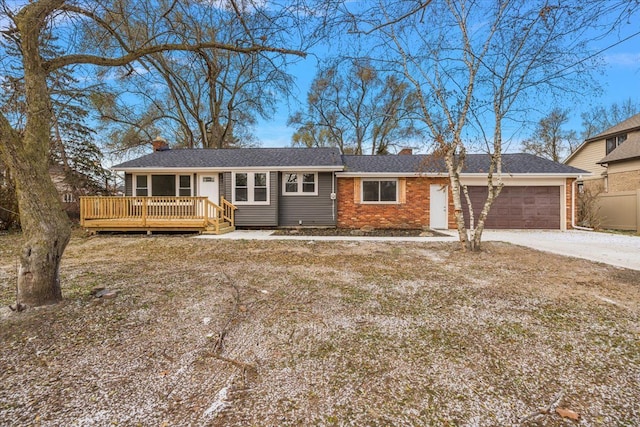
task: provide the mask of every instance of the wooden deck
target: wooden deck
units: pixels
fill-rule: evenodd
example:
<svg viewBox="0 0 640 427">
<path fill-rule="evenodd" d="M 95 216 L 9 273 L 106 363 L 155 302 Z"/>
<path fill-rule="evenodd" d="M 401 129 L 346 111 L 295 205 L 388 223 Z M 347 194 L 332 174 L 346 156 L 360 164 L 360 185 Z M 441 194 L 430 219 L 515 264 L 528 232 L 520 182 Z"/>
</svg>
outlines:
<svg viewBox="0 0 640 427">
<path fill-rule="evenodd" d="M 109 231 L 196 231 L 207 234 L 221 234 L 235 230 L 234 214 L 236 207 L 221 197 L 221 205 L 214 204 L 206 197 L 112 197 L 88 196 L 80 198 L 80 225 L 90 232 Z"/>
</svg>

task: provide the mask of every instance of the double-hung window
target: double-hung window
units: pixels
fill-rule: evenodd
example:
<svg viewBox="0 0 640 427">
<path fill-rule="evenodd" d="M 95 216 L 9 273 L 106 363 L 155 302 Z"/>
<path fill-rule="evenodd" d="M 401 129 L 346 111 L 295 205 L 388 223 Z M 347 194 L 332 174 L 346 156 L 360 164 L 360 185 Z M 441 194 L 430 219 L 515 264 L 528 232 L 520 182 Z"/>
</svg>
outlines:
<svg viewBox="0 0 640 427">
<path fill-rule="evenodd" d="M 253 173 L 253 184 L 254 182 L 253 191 L 253 202 L 267 202 L 268 195 L 267 178 L 267 173 Z"/>
<path fill-rule="evenodd" d="M 135 178 L 135 195 L 138 196 L 148 196 L 148 179 L 147 175 L 136 175 Z"/>
<path fill-rule="evenodd" d="M 248 173 L 236 173 L 234 183 L 234 202 L 248 202 Z"/>
<path fill-rule="evenodd" d="M 192 195 L 191 186 L 191 176 L 189 175 L 180 175 L 179 178 L 179 184 L 178 195 L 181 196 L 190 196 Z"/>
<path fill-rule="evenodd" d="M 362 203 L 398 203 L 398 181 L 394 179 L 390 180 L 363 179 L 362 184 Z"/>
<path fill-rule="evenodd" d="M 297 173 L 283 173 L 283 195 L 318 195 L 317 182 L 317 173 Z"/>
<path fill-rule="evenodd" d="M 233 173 L 233 203 L 246 204 L 269 204 L 269 174 L 266 172 L 242 172 L 242 173 Z"/>
</svg>

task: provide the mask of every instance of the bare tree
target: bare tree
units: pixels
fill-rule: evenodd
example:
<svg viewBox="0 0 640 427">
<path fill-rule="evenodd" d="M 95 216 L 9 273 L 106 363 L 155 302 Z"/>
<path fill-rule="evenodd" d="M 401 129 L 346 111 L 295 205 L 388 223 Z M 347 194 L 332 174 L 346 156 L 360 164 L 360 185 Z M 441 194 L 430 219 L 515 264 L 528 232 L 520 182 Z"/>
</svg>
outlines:
<svg viewBox="0 0 640 427">
<path fill-rule="evenodd" d="M 380 2 L 360 15 L 354 16 L 350 23 L 358 34 L 376 35 L 384 56 L 378 60 L 387 69 L 395 68 L 412 84 L 420 102 L 420 117 L 435 143 L 435 151 L 443 157 L 449 174 L 459 238 L 464 249 L 479 250 L 486 218 L 503 185 L 502 178 L 503 124 L 517 113 L 521 114 L 535 100 L 542 102 L 551 95 L 567 88 L 578 91 L 579 87 L 570 83 L 580 70 L 586 77 L 589 67 L 585 46 L 587 29 L 594 28 L 605 8 L 611 13 L 612 5 L 593 2 L 587 8 L 580 2 L 509 0 L 482 2 L 471 0 L 433 0 L 429 2 L 398 2 L 393 5 Z M 488 195 L 473 228 L 466 228 L 461 200 L 465 192 L 459 176 L 464 168 L 467 149 L 464 139 L 472 137 L 483 139 L 489 163 L 486 171 Z"/>
<path fill-rule="evenodd" d="M 21 255 L 18 277 L 18 303 L 34 306 L 58 302 L 62 298 L 59 273 L 60 261 L 70 238 L 70 223 L 60 204 L 56 190 L 48 174 L 48 159 L 51 127 L 54 121 L 48 77 L 57 71 L 74 65 L 85 66 L 124 67 L 145 56 L 171 50 L 190 51 L 213 49 L 252 55 L 305 55 L 300 51 L 284 47 L 287 35 L 280 29 L 292 27 L 274 24 L 273 38 L 262 40 L 258 29 L 246 28 L 246 39 L 233 44 L 218 41 L 213 33 L 202 40 L 187 38 L 174 30 L 174 24 L 190 9 L 175 10 L 178 2 L 116 1 L 93 1 L 35 0 L 19 7 L 3 0 L 0 5 L 9 27 L 1 29 L 3 36 L 19 47 L 25 90 L 26 107 L 24 132 L 15 129 L 4 114 L 0 114 L 0 155 L 15 181 L 25 241 Z M 42 40 L 57 40 L 47 35 L 59 32 L 65 40 L 65 53 L 46 57 Z M 264 13 L 276 20 L 275 10 L 264 10 L 261 1 L 246 13 Z M 127 25 L 129 17 L 139 15 L 140 9 L 146 13 L 144 25 Z M 193 2 L 192 7 L 214 7 L 209 4 Z M 286 20 L 290 25 L 292 17 L 287 16 Z"/>
<path fill-rule="evenodd" d="M 631 117 L 640 111 L 640 104 L 630 98 L 628 98 L 620 103 L 614 103 L 609 106 L 596 106 L 581 114 L 583 130 L 581 135 L 583 140 L 588 139 L 609 128 Z"/>
<path fill-rule="evenodd" d="M 523 151 L 547 158 L 554 161 L 559 162 L 578 147 L 578 138 L 576 132 L 572 130 L 564 130 L 563 126 L 567 124 L 569 119 L 569 111 L 556 107 L 546 116 L 539 120 L 532 135 L 522 142 Z"/>
<path fill-rule="evenodd" d="M 139 59 L 141 66 L 118 78 L 126 104 L 113 103 L 103 104 L 102 116 L 105 127 L 117 136 L 126 131 L 133 137 L 127 140 L 120 139 L 123 147 L 148 141 L 148 134 L 135 139 L 135 134 L 151 128 L 156 132 L 167 136 L 179 146 L 190 147 L 217 148 L 246 145 L 255 139 L 250 131 L 259 117 L 266 118 L 272 117 L 277 99 L 288 95 L 291 78 L 286 72 L 285 58 L 210 49 L 202 49 L 194 51 L 163 51 Z M 245 38 L 245 28 L 249 25 L 253 27 L 269 25 L 268 18 L 259 14 L 249 14 L 238 19 L 239 10 L 233 2 L 223 7 L 200 8 L 196 14 L 182 14 L 180 22 L 173 22 L 174 27 L 178 27 L 183 37 L 191 37 L 199 41 L 214 32 L 217 39 L 232 44 Z M 138 104 L 137 110 L 141 120 L 132 120 L 129 106 L 132 102 Z"/>
<path fill-rule="evenodd" d="M 347 60 L 337 62 L 326 68 L 320 69 L 307 96 L 307 110 L 295 112 L 289 119 L 288 124 L 298 127 L 292 138 L 294 145 L 313 146 L 336 146 L 344 153 L 361 154 L 387 154 L 395 146 L 414 142 L 418 135 L 410 117 L 416 107 L 416 98 L 406 82 L 400 80 L 393 75 L 387 75 L 375 69 L 372 64 L 365 60 Z"/>
</svg>

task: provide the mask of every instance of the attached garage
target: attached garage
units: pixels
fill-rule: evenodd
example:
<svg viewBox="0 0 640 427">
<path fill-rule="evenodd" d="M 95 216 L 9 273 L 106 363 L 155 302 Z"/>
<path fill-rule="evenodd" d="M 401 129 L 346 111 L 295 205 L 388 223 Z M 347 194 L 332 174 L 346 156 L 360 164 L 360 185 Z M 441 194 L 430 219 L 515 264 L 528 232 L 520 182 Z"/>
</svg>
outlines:
<svg viewBox="0 0 640 427">
<path fill-rule="evenodd" d="M 561 229 L 561 186 L 505 186 L 493 204 L 484 226 L 489 229 Z M 487 197 L 487 188 L 483 186 L 468 186 L 469 194 L 473 207 L 476 222 Z M 467 213 L 466 202 L 463 202 L 465 216 Z"/>
</svg>

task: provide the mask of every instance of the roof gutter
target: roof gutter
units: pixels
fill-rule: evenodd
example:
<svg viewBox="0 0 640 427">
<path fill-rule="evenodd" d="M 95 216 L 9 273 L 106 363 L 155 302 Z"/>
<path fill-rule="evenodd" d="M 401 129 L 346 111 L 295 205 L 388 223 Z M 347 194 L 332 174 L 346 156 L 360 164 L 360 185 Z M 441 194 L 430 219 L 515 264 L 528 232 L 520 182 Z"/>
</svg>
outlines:
<svg viewBox="0 0 640 427">
<path fill-rule="evenodd" d="M 637 126 L 624 129 L 620 129 L 612 132 L 602 133 L 589 138 L 583 142 L 588 143 L 600 140 L 606 139 L 610 137 L 616 136 L 621 134 L 634 132 L 640 130 L 640 126 Z"/>
<path fill-rule="evenodd" d="M 421 177 L 425 176 L 432 177 L 445 177 L 449 175 L 445 172 L 430 172 L 426 173 L 416 172 L 342 172 L 338 171 L 335 175 L 339 178 L 346 177 Z"/>
<path fill-rule="evenodd" d="M 442 171 L 444 172 L 338 172 L 335 174 L 339 177 L 448 177 L 449 173 Z M 582 177 L 583 174 L 577 173 L 507 173 L 503 172 L 503 177 L 532 178 L 577 178 Z M 487 178 L 487 173 L 461 173 L 460 178 Z"/>
<path fill-rule="evenodd" d="M 343 166 L 302 166 L 298 167 L 294 166 L 279 167 L 269 166 L 235 167 L 116 167 L 110 167 L 110 170 L 115 171 L 131 173 L 153 173 L 168 174 L 184 172 L 195 173 L 199 172 L 203 173 L 224 172 L 267 171 L 290 172 L 333 172 L 343 170 Z"/>
</svg>

